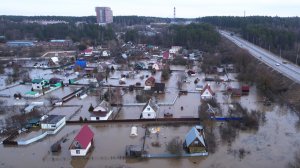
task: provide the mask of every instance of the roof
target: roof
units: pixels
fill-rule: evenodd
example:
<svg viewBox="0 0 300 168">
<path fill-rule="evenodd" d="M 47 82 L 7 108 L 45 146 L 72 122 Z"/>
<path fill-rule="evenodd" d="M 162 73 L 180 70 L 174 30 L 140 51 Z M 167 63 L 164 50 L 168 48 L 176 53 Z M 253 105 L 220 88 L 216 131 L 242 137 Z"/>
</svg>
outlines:
<svg viewBox="0 0 300 168">
<path fill-rule="evenodd" d="M 33 78 L 32 83 L 39 83 L 45 80 L 46 79 L 34 79 Z"/>
<path fill-rule="evenodd" d="M 110 103 L 104 100 L 98 105 L 98 106 L 94 108 L 93 112 L 108 112 L 111 108 L 111 107 Z"/>
<path fill-rule="evenodd" d="M 162 93 L 165 89 L 165 83 L 156 83 L 155 82 L 154 87 L 151 88 L 155 91 L 162 91 Z"/>
<path fill-rule="evenodd" d="M 94 134 L 88 126 L 88 125 L 85 124 L 81 129 L 77 135 L 77 136 L 73 139 L 79 143 L 82 149 L 86 149 L 88 145 L 92 140 L 94 136 Z"/>
<path fill-rule="evenodd" d="M 145 82 L 146 85 L 148 82 L 149 82 L 153 84 L 155 83 L 155 78 L 152 76 L 148 78 Z"/>
<path fill-rule="evenodd" d="M 250 89 L 251 88 L 247 85 L 243 85 L 242 88 L 243 91 L 249 91 Z"/>
<path fill-rule="evenodd" d="M 149 99 L 148 103 L 144 106 L 142 111 L 144 111 L 147 106 L 149 105 L 153 110 L 157 112 L 157 111 L 159 107 L 150 99 Z"/>
<path fill-rule="evenodd" d="M 43 122 L 40 123 L 45 124 L 55 124 L 61 120 L 66 116 L 62 115 L 48 115 L 48 117 L 41 121 Z"/>
<path fill-rule="evenodd" d="M 169 51 L 165 51 L 163 54 L 163 59 L 169 59 Z"/>
<path fill-rule="evenodd" d="M 187 147 L 191 145 L 191 143 L 195 141 L 197 139 L 201 142 L 204 147 L 205 145 L 204 138 L 197 129 L 203 129 L 203 127 L 201 126 L 196 126 L 192 128 L 186 135 L 185 139 L 186 145 Z"/>
<path fill-rule="evenodd" d="M 207 90 L 212 94 L 210 95 L 214 95 L 214 93 L 211 89 L 211 87 L 207 84 L 206 84 L 201 93 L 201 95 Z"/>
</svg>

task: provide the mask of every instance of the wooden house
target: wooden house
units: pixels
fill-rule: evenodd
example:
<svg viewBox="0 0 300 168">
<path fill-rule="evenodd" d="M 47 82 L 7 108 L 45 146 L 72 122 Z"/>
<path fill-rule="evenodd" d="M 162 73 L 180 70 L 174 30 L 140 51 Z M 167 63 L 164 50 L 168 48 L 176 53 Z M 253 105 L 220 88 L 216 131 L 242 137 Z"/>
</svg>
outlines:
<svg viewBox="0 0 300 168">
<path fill-rule="evenodd" d="M 204 130 L 202 126 L 200 125 L 198 125 L 194 127 L 186 134 L 184 144 L 183 144 L 186 149 L 189 153 L 196 153 L 207 152 L 206 147 L 204 132 Z"/>
</svg>

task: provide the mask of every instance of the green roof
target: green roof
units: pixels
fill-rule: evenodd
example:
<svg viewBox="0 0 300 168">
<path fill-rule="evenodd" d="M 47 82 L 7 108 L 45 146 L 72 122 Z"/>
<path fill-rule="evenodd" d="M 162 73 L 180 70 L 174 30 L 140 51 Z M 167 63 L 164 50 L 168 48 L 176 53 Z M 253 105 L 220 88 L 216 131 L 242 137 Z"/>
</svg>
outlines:
<svg viewBox="0 0 300 168">
<path fill-rule="evenodd" d="M 48 81 L 44 79 L 34 79 L 33 78 L 32 83 L 39 83 L 43 81 Z"/>
<path fill-rule="evenodd" d="M 38 93 L 39 92 L 32 91 L 28 91 L 30 92 L 26 92 L 25 94 L 30 95 L 34 95 Z"/>
</svg>

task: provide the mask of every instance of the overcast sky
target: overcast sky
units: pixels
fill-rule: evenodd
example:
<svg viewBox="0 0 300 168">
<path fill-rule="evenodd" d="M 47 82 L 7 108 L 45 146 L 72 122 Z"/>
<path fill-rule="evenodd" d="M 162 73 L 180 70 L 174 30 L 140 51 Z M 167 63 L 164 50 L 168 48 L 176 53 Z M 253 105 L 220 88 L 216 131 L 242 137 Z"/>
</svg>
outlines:
<svg viewBox="0 0 300 168">
<path fill-rule="evenodd" d="M 187 18 L 192 18 L 206 16 L 243 16 L 245 10 L 247 16 L 252 15 L 275 16 L 300 16 L 300 0 L 217 0 L 151 0 L 147 1 L 143 0 L 0 0 L 0 15 L 26 15 L 30 16 L 35 15 L 46 15 L 69 16 L 86 16 L 95 15 L 94 7 L 99 6 L 106 6 L 111 7 L 114 15 L 133 15 L 146 16 L 169 17 L 173 17 L 173 8 L 176 7 L 176 17 Z"/>
</svg>

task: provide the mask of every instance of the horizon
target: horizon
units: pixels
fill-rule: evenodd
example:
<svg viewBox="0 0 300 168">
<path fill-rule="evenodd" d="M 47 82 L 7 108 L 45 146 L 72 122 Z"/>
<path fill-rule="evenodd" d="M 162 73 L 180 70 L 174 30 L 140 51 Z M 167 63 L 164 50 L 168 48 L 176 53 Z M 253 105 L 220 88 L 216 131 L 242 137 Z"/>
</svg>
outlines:
<svg viewBox="0 0 300 168">
<path fill-rule="evenodd" d="M 177 0 L 169 1 L 164 1 L 154 0 L 150 2 L 147 2 L 135 0 L 120 1 L 116 0 L 104 0 L 100 1 L 96 0 L 81 1 L 61 0 L 44 0 L 43 2 L 35 0 L 20 1 L 16 0 L 1 2 L 0 11 L 0 15 L 29 16 L 72 16 L 76 17 L 95 16 L 95 7 L 107 6 L 111 8 L 114 16 L 141 16 L 150 17 L 173 18 L 173 8 L 176 7 L 176 18 L 196 18 L 210 16 L 264 16 L 277 17 L 300 17 L 300 2 L 296 0 L 287 0 L 283 2 L 278 0 L 273 0 L 271 3 L 270 0 L 248 0 L 242 1 L 234 0 L 230 0 L 219 2 L 215 0 L 212 0 L 208 2 L 203 2 L 196 0 L 187 0 L 184 2 Z M 66 3 L 69 8 L 64 8 Z"/>
</svg>

